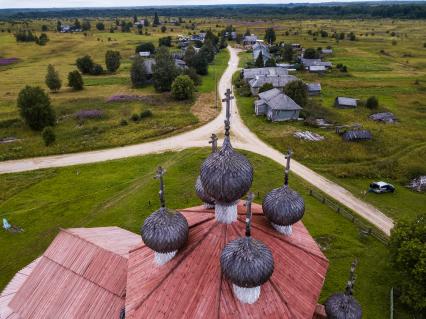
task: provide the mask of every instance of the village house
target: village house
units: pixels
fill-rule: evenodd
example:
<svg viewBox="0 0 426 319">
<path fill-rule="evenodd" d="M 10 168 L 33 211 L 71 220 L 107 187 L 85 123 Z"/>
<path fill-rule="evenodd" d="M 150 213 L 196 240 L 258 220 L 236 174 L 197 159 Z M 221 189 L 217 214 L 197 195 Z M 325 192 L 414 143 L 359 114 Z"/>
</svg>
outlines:
<svg viewBox="0 0 426 319">
<path fill-rule="evenodd" d="M 321 84 L 319 83 L 308 83 L 307 86 L 308 95 L 312 96 L 319 95 L 320 95 L 321 91 Z"/>
<path fill-rule="evenodd" d="M 264 68 L 259 68 L 243 69 L 242 72 L 243 79 L 247 82 L 257 77 L 258 76 L 284 76 L 288 75 L 288 70 L 284 68 L 278 67 L 266 67 Z"/>
<path fill-rule="evenodd" d="M 151 58 L 150 58 L 143 60 L 146 73 L 148 79 L 151 79 L 153 74 L 153 66 L 156 64 L 155 59 Z M 187 68 L 186 62 L 182 60 L 177 58 L 174 58 L 175 64 L 178 69 L 182 69 L 182 70 Z"/>
<path fill-rule="evenodd" d="M 282 90 L 287 83 L 294 81 L 298 78 L 292 75 L 286 75 L 284 76 L 258 76 L 255 78 L 249 81 L 250 90 L 252 94 L 254 96 L 258 94 L 260 89 L 263 85 L 267 83 L 272 84 L 273 88 L 279 89 Z"/>
<path fill-rule="evenodd" d="M 253 35 L 250 35 L 244 36 L 243 41 L 243 46 L 248 47 L 252 47 L 258 40 L 257 36 L 252 34 Z"/>
<path fill-rule="evenodd" d="M 253 52 L 253 59 L 256 61 L 260 54 L 261 52 L 264 64 L 269 60 L 271 59 L 271 55 L 269 51 L 269 47 L 262 41 L 262 42 L 259 41 L 255 43 L 252 48 Z"/>
<path fill-rule="evenodd" d="M 358 99 L 351 98 L 345 97 L 336 97 L 335 100 L 335 106 L 339 108 L 355 108 L 357 107 Z"/>
<path fill-rule="evenodd" d="M 299 114 L 302 109 L 299 105 L 281 91 L 281 90 L 275 88 L 264 92 L 259 93 L 259 99 L 255 101 L 254 106 L 256 115 L 266 115 L 267 119 L 271 121 L 281 121 L 296 120 L 299 118 Z"/>
<path fill-rule="evenodd" d="M 233 31 L 231 33 L 227 32 L 225 32 L 225 37 L 229 37 L 230 35 L 231 39 L 235 41 L 237 38 L 237 32 Z"/>
<path fill-rule="evenodd" d="M 331 69 L 332 67 L 332 63 L 327 61 L 323 61 L 320 59 L 308 59 L 301 57 L 300 60 L 301 64 L 302 63 L 306 70 L 308 70 L 312 72 L 321 72 L 326 70 L 327 69 Z M 315 67 L 322 67 L 320 68 L 310 68 L 314 66 Z"/>
</svg>

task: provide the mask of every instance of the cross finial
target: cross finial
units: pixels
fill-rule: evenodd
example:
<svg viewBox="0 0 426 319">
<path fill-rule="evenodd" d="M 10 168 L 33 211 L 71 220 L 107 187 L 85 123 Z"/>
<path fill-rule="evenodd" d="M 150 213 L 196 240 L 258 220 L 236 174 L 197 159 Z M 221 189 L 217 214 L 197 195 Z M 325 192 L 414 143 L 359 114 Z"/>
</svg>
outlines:
<svg viewBox="0 0 426 319">
<path fill-rule="evenodd" d="M 254 198 L 254 194 L 251 192 L 249 192 L 247 196 L 246 203 L 246 237 L 250 237 L 251 235 L 251 220 L 252 218 L 251 205 Z"/>
<path fill-rule="evenodd" d="M 346 295 L 352 295 L 356 277 L 355 275 L 355 271 L 358 261 L 358 259 L 355 259 L 352 263 L 351 265 L 349 279 L 347 283 L 346 289 L 345 292 Z"/>
<path fill-rule="evenodd" d="M 231 117 L 230 110 L 230 103 L 233 98 L 235 97 L 231 96 L 232 91 L 228 88 L 225 93 L 225 98 L 221 100 L 223 101 L 221 102 L 226 102 L 225 125 L 225 135 L 228 136 L 229 136 L 230 124 L 230 115 Z"/>
<path fill-rule="evenodd" d="M 293 153 L 291 149 L 289 149 L 287 153 L 285 155 L 286 162 L 285 173 L 285 180 L 284 184 L 287 185 L 288 185 L 288 180 L 290 168 L 290 160 Z"/>
<path fill-rule="evenodd" d="M 160 186 L 159 197 L 161 205 L 161 207 L 165 207 L 164 187 L 164 184 L 163 177 L 166 171 L 160 166 L 159 166 L 156 172 L 155 178 L 160 180 Z"/>
<path fill-rule="evenodd" d="M 210 138 L 209 144 L 212 144 L 212 153 L 216 152 L 217 148 L 217 143 L 218 139 L 217 135 L 213 133 Z"/>
</svg>

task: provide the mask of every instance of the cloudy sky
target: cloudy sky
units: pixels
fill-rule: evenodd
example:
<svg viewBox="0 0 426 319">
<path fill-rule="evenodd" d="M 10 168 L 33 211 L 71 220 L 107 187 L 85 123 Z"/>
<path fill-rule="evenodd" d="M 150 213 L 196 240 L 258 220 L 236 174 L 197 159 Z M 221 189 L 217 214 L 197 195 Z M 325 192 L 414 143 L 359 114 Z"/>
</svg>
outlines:
<svg viewBox="0 0 426 319">
<path fill-rule="evenodd" d="M 307 2 L 311 3 L 332 2 L 327 0 L 249 0 L 119 0 L 121 1 L 115 0 L 0 0 L 0 9 L 9 8 L 39 8 L 88 7 L 108 7 L 131 6 L 142 6 L 165 5 L 196 5 L 219 4 L 231 4 L 242 3 L 246 4 L 255 3 L 290 3 Z M 335 0 L 333 1 L 349 2 L 352 0 Z"/>
</svg>

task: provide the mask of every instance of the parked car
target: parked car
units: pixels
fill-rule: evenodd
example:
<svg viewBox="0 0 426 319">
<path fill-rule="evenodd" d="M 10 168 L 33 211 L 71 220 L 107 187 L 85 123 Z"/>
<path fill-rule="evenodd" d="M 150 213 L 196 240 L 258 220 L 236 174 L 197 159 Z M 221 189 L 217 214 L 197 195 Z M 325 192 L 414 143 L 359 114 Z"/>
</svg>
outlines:
<svg viewBox="0 0 426 319">
<path fill-rule="evenodd" d="M 392 193 L 395 191 L 395 187 L 392 185 L 388 183 L 381 181 L 377 182 L 374 182 L 370 184 L 370 188 L 369 191 L 376 193 L 385 193 L 389 192 Z"/>
</svg>

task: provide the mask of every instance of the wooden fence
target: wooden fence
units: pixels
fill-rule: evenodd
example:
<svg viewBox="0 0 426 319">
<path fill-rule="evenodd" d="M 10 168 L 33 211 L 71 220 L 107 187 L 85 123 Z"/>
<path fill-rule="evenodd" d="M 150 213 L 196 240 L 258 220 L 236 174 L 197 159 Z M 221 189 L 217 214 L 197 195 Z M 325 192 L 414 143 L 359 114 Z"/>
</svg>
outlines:
<svg viewBox="0 0 426 319">
<path fill-rule="evenodd" d="M 341 206 L 336 202 L 327 197 L 320 193 L 314 190 L 310 189 L 309 192 L 310 195 L 325 204 L 344 217 L 349 220 L 357 226 L 359 230 L 361 236 L 372 236 L 381 242 L 386 245 L 388 244 L 388 237 L 377 229 L 369 225 L 346 208 Z"/>
</svg>

